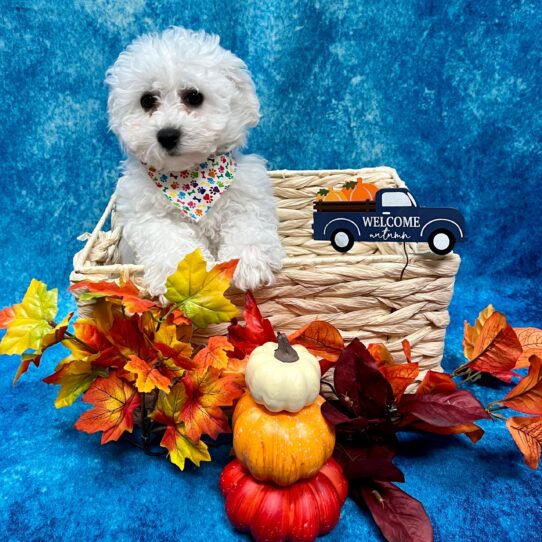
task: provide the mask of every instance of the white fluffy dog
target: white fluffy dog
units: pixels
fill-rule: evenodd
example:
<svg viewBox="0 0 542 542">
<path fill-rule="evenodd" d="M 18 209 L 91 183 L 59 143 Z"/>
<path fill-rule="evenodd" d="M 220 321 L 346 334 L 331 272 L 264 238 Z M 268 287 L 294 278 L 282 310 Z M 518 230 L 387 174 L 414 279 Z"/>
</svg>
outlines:
<svg viewBox="0 0 542 542">
<path fill-rule="evenodd" d="M 218 37 L 173 26 L 160 34 L 145 35 L 134 41 L 107 72 L 106 82 L 110 89 L 108 104 L 110 126 L 129 156 L 122 164 L 123 174 L 117 185 L 117 216 L 123 231 L 121 254 L 123 263 L 137 263 L 145 266 L 144 280 L 151 295 L 159 296 L 165 292 L 165 281 L 185 255 L 200 247 L 208 263 L 240 258 L 233 282 L 244 291 L 272 282 L 274 272 L 280 269 L 283 253 L 278 235 L 275 203 L 263 159 L 255 155 L 241 155 L 235 150 L 245 144 L 248 129 L 257 125 L 259 118 L 259 104 L 251 77 L 243 61 L 220 46 Z"/>
</svg>

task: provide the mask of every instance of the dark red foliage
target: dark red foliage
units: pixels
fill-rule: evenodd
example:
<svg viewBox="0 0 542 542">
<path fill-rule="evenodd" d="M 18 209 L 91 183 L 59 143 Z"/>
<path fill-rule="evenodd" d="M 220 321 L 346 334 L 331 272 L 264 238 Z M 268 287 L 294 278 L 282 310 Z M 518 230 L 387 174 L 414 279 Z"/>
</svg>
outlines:
<svg viewBox="0 0 542 542">
<path fill-rule="evenodd" d="M 433 538 L 433 529 L 429 518 L 422 504 L 393 484 L 388 482 L 373 482 L 372 484 L 360 485 L 350 485 L 351 494 L 358 504 L 365 503 L 379 528 L 388 542 L 431 542 Z"/>
</svg>

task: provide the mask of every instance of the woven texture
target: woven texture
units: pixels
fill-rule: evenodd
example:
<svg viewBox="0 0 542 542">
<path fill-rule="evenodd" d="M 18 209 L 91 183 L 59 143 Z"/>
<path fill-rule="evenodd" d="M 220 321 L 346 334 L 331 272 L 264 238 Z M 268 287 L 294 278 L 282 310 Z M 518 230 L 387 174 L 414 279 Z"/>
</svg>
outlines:
<svg viewBox="0 0 542 542">
<path fill-rule="evenodd" d="M 455 277 L 460 263 L 459 255 L 453 253 L 443 257 L 435 256 L 422 244 L 374 243 L 356 243 L 348 254 L 339 254 L 326 242 L 312 240 L 312 204 L 318 191 L 323 187 L 336 186 L 359 177 L 381 188 L 405 187 L 395 170 L 385 167 L 356 170 L 270 171 L 280 222 L 279 230 L 287 256 L 283 262 L 283 267 L 274 284 L 254 293 L 264 316 L 269 317 L 277 330 L 291 332 L 316 319 L 325 320 L 338 328 L 347 341 L 356 337 L 366 343 L 383 342 L 401 360 L 402 352 L 401 341 L 405 338 L 410 341 L 414 360 L 420 362 L 421 378 L 427 369 L 440 369 L 446 329 L 449 322 L 448 306 L 452 296 Z M 121 273 L 131 278 L 146 296 L 142 283 L 143 266 L 119 264 L 118 242 L 122 233 L 115 223 L 115 201 L 113 197 L 92 235 L 85 234 L 86 245 L 75 257 L 71 282 L 118 280 Z M 203 341 L 208 335 L 224 333 L 226 325 L 201 330 L 196 338 Z M 237 306 L 242 307 L 245 294 L 232 287 L 227 294 Z M 92 301 L 83 302 L 78 300 L 80 316 L 90 315 Z M 103 231 L 109 217 L 112 229 Z"/>
</svg>

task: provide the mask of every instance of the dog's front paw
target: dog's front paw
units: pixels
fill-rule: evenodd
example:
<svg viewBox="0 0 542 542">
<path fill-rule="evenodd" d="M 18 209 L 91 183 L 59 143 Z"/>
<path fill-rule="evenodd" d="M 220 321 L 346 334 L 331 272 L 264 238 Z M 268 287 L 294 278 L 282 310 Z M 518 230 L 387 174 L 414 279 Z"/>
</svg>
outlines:
<svg viewBox="0 0 542 542">
<path fill-rule="evenodd" d="M 274 274 L 273 267 L 270 265 L 269 260 L 261 250 L 256 247 L 247 247 L 242 252 L 233 278 L 233 282 L 236 287 L 244 291 L 253 290 L 271 284 L 274 280 Z M 223 258 L 221 253 L 221 260 L 234 258 L 236 256 L 230 255 Z"/>
</svg>

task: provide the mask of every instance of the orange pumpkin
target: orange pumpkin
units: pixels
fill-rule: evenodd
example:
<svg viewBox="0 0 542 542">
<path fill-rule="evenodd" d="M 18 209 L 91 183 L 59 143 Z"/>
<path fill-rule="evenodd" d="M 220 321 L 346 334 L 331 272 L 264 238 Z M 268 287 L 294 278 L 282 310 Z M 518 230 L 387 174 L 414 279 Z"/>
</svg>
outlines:
<svg viewBox="0 0 542 542">
<path fill-rule="evenodd" d="M 371 184 L 365 184 L 362 178 L 357 178 L 357 181 L 350 181 L 345 184 L 342 190 L 344 197 L 349 201 L 374 201 L 378 190 L 378 188 Z"/>
<path fill-rule="evenodd" d="M 337 191 L 333 188 L 329 188 L 328 193 L 323 197 L 324 201 L 346 201 L 345 197 L 341 191 Z"/>
<path fill-rule="evenodd" d="M 256 403 L 250 394 L 246 393 L 239 401 L 234 411 L 232 423 L 233 429 L 233 444 L 236 457 L 246 466 L 254 477 L 261 481 L 272 481 L 282 486 L 289 485 L 300 479 L 312 477 L 332 455 L 335 443 L 334 431 L 321 414 L 320 406 L 325 400 L 320 396 L 312 404 L 295 413 L 284 411 L 274 413 L 269 411 L 263 406 Z"/>
</svg>

